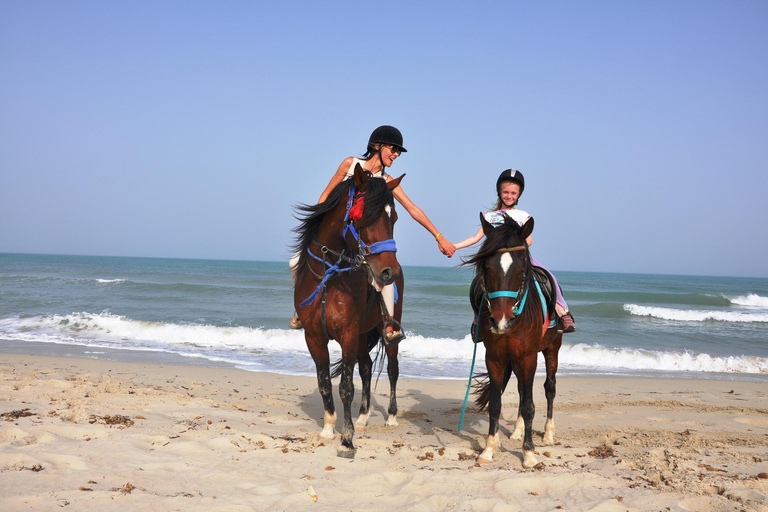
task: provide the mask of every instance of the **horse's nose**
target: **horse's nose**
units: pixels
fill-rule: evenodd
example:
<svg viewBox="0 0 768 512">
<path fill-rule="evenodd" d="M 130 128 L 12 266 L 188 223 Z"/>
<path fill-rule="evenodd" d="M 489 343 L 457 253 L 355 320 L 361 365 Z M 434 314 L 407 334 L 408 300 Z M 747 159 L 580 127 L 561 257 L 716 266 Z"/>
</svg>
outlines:
<svg viewBox="0 0 768 512">
<path fill-rule="evenodd" d="M 380 272 L 379 277 L 380 281 L 386 284 L 391 284 L 394 280 L 394 274 L 393 270 L 389 267 L 388 267 L 386 268 L 385 268 Z"/>
<path fill-rule="evenodd" d="M 494 331 L 498 330 L 499 325 L 497 320 L 491 316 L 489 319 L 489 322 L 492 330 Z"/>
</svg>

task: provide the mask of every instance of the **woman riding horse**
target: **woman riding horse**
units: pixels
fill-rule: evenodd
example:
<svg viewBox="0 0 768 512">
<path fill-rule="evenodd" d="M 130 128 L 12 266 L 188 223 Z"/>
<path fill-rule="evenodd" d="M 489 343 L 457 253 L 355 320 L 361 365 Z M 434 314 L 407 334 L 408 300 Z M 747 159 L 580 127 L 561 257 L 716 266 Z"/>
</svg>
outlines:
<svg viewBox="0 0 768 512">
<path fill-rule="evenodd" d="M 357 165 L 361 165 L 362 169 L 375 178 L 382 178 L 389 184 L 394 180 L 386 171 L 400 155 L 408 151 L 403 146 L 403 138 L 401 132 L 393 126 L 383 125 L 375 129 L 370 135 L 366 151 L 361 158 L 349 157 L 343 160 L 318 200 L 318 204 L 324 202 L 337 185 L 343 181 L 351 178 Z M 423 211 L 408 197 L 400 185 L 391 190 L 395 198 L 415 220 L 427 229 L 435 238 L 442 253 L 450 257 L 455 251 L 454 245 L 441 234 Z M 393 285 L 387 285 L 381 291 L 384 304 L 385 341 L 390 345 L 400 342 L 405 336 L 397 320 L 393 318 L 395 293 Z M 302 325 L 298 316 L 294 316 L 290 324 L 291 328 L 300 329 Z M 296 254 L 291 260 L 290 266 L 293 273 L 300 254 Z"/>
</svg>

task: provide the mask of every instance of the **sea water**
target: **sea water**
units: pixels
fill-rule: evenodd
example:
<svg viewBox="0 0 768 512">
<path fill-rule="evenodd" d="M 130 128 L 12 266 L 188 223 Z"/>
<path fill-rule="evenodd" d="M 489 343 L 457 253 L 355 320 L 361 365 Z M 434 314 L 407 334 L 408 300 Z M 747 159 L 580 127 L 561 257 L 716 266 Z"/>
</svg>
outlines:
<svg viewBox="0 0 768 512">
<path fill-rule="evenodd" d="M 219 261 L 205 260 L 0 254 L 0 352 L 49 354 L 115 360 L 232 366 L 248 370 L 314 375 L 314 365 L 306 348 L 303 332 L 286 327 L 293 313 L 293 290 L 287 262 Z M 558 374 L 665 376 L 768 381 L 768 279 L 571 272 L 556 272 L 577 323 L 577 332 L 564 335 Z M 473 357 L 477 359 L 475 372 L 484 371 L 484 351 L 481 344 L 476 349 L 468 334 L 473 315 L 467 298 L 472 269 L 405 266 L 403 326 L 408 336 L 400 345 L 401 376 L 415 378 L 468 378 Z M 332 359 L 339 356 L 338 344 L 331 342 Z M 543 358 L 539 356 L 539 373 L 543 372 Z"/>
</svg>

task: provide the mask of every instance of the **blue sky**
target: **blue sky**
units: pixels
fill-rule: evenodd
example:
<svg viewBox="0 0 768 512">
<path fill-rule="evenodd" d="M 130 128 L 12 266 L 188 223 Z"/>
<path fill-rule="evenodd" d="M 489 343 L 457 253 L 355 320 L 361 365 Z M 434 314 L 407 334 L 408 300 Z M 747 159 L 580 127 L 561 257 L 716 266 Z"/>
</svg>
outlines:
<svg viewBox="0 0 768 512">
<path fill-rule="evenodd" d="M 393 175 L 407 174 L 402 187 L 452 242 L 476 232 L 479 212 L 492 205 L 497 174 L 510 166 L 524 171 L 528 184 L 520 206 L 535 217 L 534 256 L 554 270 L 720 275 L 768 277 L 768 238 L 765 234 L 768 184 L 768 2 L 744 1 L 359 2 L 0 1 L 0 252 L 265 260 L 284 260 L 290 256 L 293 204 L 314 202 L 343 158 L 362 153 L 372 128 L 385 123 L 400 127 L 408 150 L 391 169 Z M 407 265 L 455 265 L 439 253 L 431 236 L 401 209 L 396 235 L 400 262 Z"/>
</svg>

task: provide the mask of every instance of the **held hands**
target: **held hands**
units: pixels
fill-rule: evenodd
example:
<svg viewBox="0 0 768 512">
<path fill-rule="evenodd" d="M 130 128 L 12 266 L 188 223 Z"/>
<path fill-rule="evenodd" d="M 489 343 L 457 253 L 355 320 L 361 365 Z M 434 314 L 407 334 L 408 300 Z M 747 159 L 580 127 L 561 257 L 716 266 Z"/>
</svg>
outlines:
<svg viewBox="0 0 768 512">
<path fill-rule="evenodd" d="M 438 244 L 439 250 L 445 255 L 449 258 L 452 257 L 456 250 L 454 244 L 449 241 L 445 238 L 439 233 L 436 237 Z"/>
</svg>

